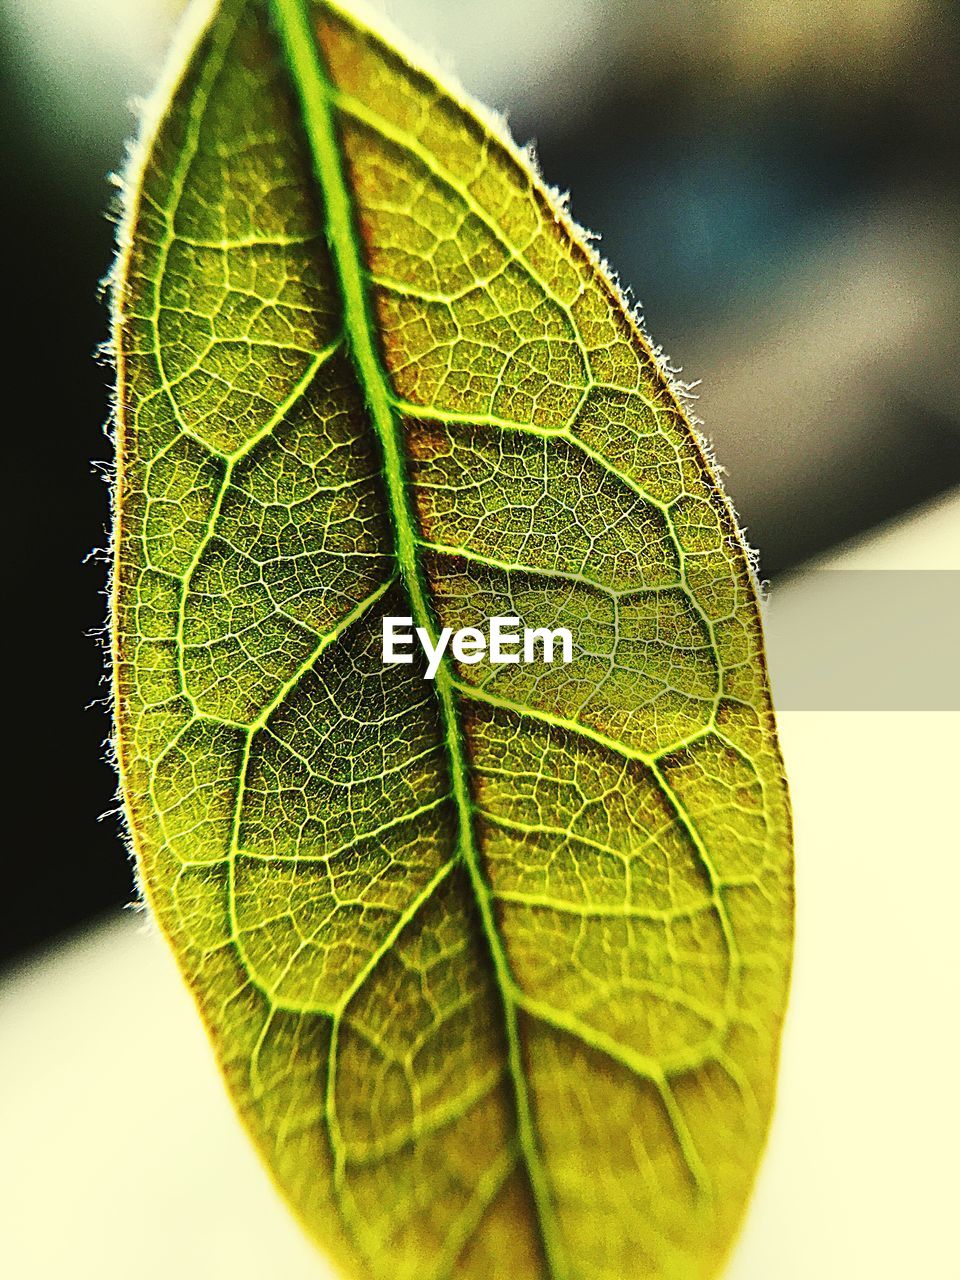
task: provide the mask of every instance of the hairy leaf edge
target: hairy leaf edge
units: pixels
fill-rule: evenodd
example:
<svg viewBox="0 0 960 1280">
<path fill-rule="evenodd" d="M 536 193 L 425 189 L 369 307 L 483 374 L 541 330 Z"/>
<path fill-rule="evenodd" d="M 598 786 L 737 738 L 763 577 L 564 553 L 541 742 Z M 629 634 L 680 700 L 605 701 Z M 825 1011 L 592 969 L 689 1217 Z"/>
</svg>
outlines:
<svg viewBox="0 0 960 1280">
<path fill-rule="evenodd" d="M 119 192 L 115 259 L 104 280 L 110 314 L 110 337 L 104 350 L 117 372 L 106 429 L 114 447 L 110 473 L 110 535 L 107 548 L 111 566 L 108 599 L 109 700 L 112 729 L 106 752 L 117 774 L 116 810 L 134 875 L 137 908 L 173 948 L 141 869 L 136 827 L 127 804 L 122 739 L 119 722 L 119 668 L 117 548 L 122 538 L 124 503 L 122 467 L 125 433 L 121 391 L 124 383 L 124 364 L 120 339 L 124 319 L 122 303 L 147 164 L 195 53 L 219 15 L 222 0 L 191 0 L 179 22 L 153 93 L 133 106 L 139 121 L 121 172 L 113 180 Z M 759 576 L 759 552 L 749 544 L 734 505 L 722 481 L 722 470 L 695 410 L 692 387 L 647 332 L 643 316 L 612 267 L 595 246 L 600 238 L 578 223 L 571 212 L 568 195 L 544 180 L 533 143 L 521 146 L 512 137 L 506 117 L 477 100 L 463 88 L 454 72 L 399 31 L 384 14 L 374 13 L 364 0 L 351 0 L 349 5 L 323 0 L 329 10 L 388 45 L 413 70 L 430 77 L 457 106 L 483 126 L 532 179 L 556 221 L 590 265 L 598 286 L 605 289 L 627 320 L 632 336 L 659 373 L 689 434 L 705 474 L 722 501 L 731 531 L 743 558 L 755 604 L 760 640 L 758 659 L 772 712 L 768 664 L 763 639 L 766 590 Z M 252 1131 L 253 1146 L 268 1178 L 309 1239 L 317 1244 L 312 1226 L 291 1201 Z M 768 1123 L 737 1228 L 728 1240 L 725 1252 L 713 1258 L 719 1275 L 738 1241 L 771 1131 Z M 540 1235 L 551 1276 L 559 1276 L 558 1262 L 545 1229 L 535 1176 L 527 1164 Z M 283 43 L 276 15 L 281 8 L 300 9 L 312 0 L 266 0 L 277 40 Z M 213 1033 L 203 1017 L 199 1017 L 232 1106 L 236 1106 L 219 1061 Z M 783 786 L 789 853 L 793 852 L 793 822 L 790 792 Z M 293 91 L 303 111 L 300 88 L 293 77 L 289 51 L 282 49 Z M 473 874 L 483 875 L 470 859 L 465 859 L 481 912 L 483 898 Z M 788 962 L 786 1013 L 792 980 L 792 955 Z M 496 950 L 485 925 L 484 932 L 496 968 Z M 791 879 L 789 900 L 792 913 L 795 903 L 795 887 Z M 184 978 L 184 983 L 199 1012 L 197 996 Z M 779 740 L 775 733 L 774 740 L 785 779 Z M 314 38 L 315 54 L 322 66 L 322 54 Z M 774 1079 L 773 1116 L 779 1072 Z M 245 1130 L 248 1120 L 235 1108 Z M 776 1036 L 782 1038 L 783 1018 Z M 511 1042 L 511 1056 L 519 1049 Z"/>
</svg>

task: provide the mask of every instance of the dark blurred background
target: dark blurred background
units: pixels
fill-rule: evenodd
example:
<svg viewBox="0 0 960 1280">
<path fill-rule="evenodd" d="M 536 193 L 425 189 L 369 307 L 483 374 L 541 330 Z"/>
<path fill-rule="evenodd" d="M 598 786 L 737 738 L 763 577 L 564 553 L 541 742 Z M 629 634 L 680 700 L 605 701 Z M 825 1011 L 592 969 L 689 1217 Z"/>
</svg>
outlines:
<svg viewBox="0 0 960 1280">
<path fill-rule="evenodd" d="M 506 112 L 518 141 L 535 140 L 546 180 L 573 193 L 572 212 L 583 225 L 602 232 L 601 249 L 643 310 L 649 330 L 689 381 L 701 380 L 698 408 L 767 579 L 960 483 L 960 380 L 957 357 L 960 275 L 958 6 L 926 0 L 785 0 L 720 0 L 682 5 L 661 0 L 391 0 L 392 19 L 489 104 Z M 8 959 L 116 904 L 133 900 L 132 876 L 114 810 L 114 777 L 103 752 L 109 726 L 102 696 L 105 565 L 94 553 L 107 545 L 108 491 L 94 464 L 107 462 L 110 371 L 93 357 L 107 335 L 107 314 L 97 288 L 113 253 L 109 173 L 122 165 L 135 97 L 151 89 L 181 5 L 163 0 L 0 0 L 0 106 L 4 123 L 3 236 L 7 309 L 8 497 L 15 509 L 7 531 L 13 705 L 8 742 L 20 769 L 7 771 L 11 823 L 0 904 L 0 959 Z"/>
</svg>

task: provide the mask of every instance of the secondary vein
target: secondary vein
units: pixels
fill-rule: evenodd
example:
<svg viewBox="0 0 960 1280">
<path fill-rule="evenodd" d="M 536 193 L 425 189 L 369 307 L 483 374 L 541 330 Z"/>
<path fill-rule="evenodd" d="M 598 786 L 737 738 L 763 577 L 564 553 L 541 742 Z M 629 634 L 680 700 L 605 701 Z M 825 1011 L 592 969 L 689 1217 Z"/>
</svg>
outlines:
<svg viewBox="0 0 960 1280">
<path fill-rule="evenodd" d="M 325 211 L 328 238 L 344 306 L 344 321 L 353 360 L 381 446 L 398 563 L 416 620 L 436 641 L 437 627 L 419 556 L 417 522 L 411 506 L 400 424 L 393 408 L 393 391 L 378 355 L 365 283 L 361 250 L 355 229 L 353 202 L 344 171 L 334 112 L 335 90 L 329 79 L 310 20 L 308 0 L 270 0 L 273 17 L 301 105 L 303 122 Z M 451 671 L 445 663 L 435 679 L 459 825 L 457 852 L 466 869 L 472 886 L 501 1001 L 507 1044 L 509 1069 L 517 1117 L 518 1138 L 529 1181 L 548 1270 L 553 1280 L 563 1280 L 567 1272 L 536 1134 L 522 1056 L 517 1006 L 513 996 L 513 981 L 474 836 L 467 762 Z"/>
</svg>

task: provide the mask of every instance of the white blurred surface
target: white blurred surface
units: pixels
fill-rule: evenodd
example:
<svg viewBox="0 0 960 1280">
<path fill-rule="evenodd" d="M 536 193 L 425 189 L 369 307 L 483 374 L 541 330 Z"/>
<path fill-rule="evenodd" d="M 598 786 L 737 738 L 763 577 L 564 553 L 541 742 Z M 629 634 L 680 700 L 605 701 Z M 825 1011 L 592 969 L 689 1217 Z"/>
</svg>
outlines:
<svg viewBox="0 0 960 1280">
<path fill-rule="evenodd" d="M 797 937 L 793 989 L 784 1042 L 777 1112 L 748 1221 L 725 1280 L 956 1280 L 960 1274 L 955 1229 L 960 1108 L 956 1081 L 960 1039 L 960 936 L 955 915 L 960 892 L 957 801 L 960 714 L 953 712 L 790 712 L 778 715 L 794 809 L 797 865 Z M 952 495 L 917 515 L 819 562 L 819 569 L 960 569 L 960 495 Z M 802 608 L 805 594 L 817 590 L 811 572 L 795 574 L 781 592 L 784 615 Z M 771 666 L 776 680 L 777 650 L 771 644 Z"/>
<path fill-rule="evenodd" d="M 955 804 L 960 718 L 957 714 L 789 712 L 780 720 L 796 815 L 799 919 L 794 991 L 785 1040 L 779 1102 L 767 1158 L 728 1280 L 947 1280 L 958 1275 L 953 1224 L 960 1117 L 956 1089 L 958 982 L 956 903 L 960 901 Z M 197 1019 L 163 944 L 143 920 L 127 913 L 7 977 L 0 990 L 0 1274 L 16 1280 L 170 1280 L 324 1280 L 330 1273 L 283 1208 L 231 1111 Z M 830 560 L 835 567 L 960 567 L 960 496 Z M 806 588 L 801 573 L 784 590 L 795 601 Z"/>
<path fill-rule="evenodd" d="M 0 1274 L 10 1280 L 127 1280 L 324 1280 L 331 1275 L 287 1213 L 231 1109 L 199 1021 L 164 942 L 145 918 L 128 911 L 8 978 L 0 993 Z"/>
</svg>

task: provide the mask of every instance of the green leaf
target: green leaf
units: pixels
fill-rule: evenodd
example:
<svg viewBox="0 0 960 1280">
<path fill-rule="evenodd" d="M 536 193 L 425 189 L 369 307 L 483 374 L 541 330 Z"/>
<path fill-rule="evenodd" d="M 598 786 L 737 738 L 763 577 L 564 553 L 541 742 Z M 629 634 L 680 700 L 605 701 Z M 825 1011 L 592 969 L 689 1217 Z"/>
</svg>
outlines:
<svg viewBox="0 0 960 1280">
<path fill-rule="evenodd" d="M 346 13 L 309 0 L 223 0 L 201 33 L 147 145 L 130 205 L 114 307 L 119 382 L 114 633 L 117 734 L 124 795 L 144 889 L 196 998 L 238 1110 L 302 1222 L 352 1276 L 588 1280 L 716 1275 L 743 1212 L 768 1125 L 789 969 L 792 904 L 789 810 L 766 683 L 755 581 L 733 517 L 668 379 L 580 233 L 499 128 Z M 430 635 L 514 615 L 527 627 L 569 627 L 576 646 L 570 665 L 442 662 L 436 677 L 381 659 L 382 620 L 408 615 Z"/>
</svg>

